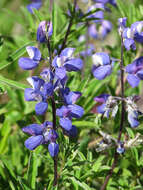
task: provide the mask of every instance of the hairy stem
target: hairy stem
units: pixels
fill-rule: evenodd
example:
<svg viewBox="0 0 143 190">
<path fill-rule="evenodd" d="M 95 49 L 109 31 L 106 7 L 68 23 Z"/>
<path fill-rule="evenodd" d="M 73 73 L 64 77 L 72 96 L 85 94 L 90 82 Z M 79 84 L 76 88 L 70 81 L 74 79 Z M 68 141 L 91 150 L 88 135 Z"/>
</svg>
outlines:
<svg viewBox="0 0 143 190">
<path fill-rule="evenodd" d="M 65 48 L 68 36 L 69 36 L 73 22 L 74 17 L 72 16 L 71 15 L 70 21 L 68 26 L 67 31 L 64 38 L 62 45 L 58 53 L 60 56 L 61 51 Z M 73 14 L 74 16 L 75 12 L 77 3 L 77 0 L 74 0 L 74 3 Z"/>
<path fill-rule="evenodd" d="M 121 110 L 121 119 L 119 132 L 117 141 L 120 142 L 120 141 L 122 134 L 124 121 L 125 113 L 124 97 L 124 72 L 123 65 L 124 67 L 123 62 L 123 48 L 124 50 L 123 41 L 123 37 L 121 32 L 121 59 L 120 64 L 121 80 L 121 91 L 122 103 L 121 107 L 122 105 Z M 104 183 L 101 188 L 100 190 L 105 190 L 106 187 L 110 178 L 112 175 L 115 167 L 118 160 L 118 155 L 119 155 L 116 151 L 115 149 L 114 160 L 112 164 L 111 169 L 112 170 L 110 170 L 108 175 L 106 177 Z"/>
</svg>

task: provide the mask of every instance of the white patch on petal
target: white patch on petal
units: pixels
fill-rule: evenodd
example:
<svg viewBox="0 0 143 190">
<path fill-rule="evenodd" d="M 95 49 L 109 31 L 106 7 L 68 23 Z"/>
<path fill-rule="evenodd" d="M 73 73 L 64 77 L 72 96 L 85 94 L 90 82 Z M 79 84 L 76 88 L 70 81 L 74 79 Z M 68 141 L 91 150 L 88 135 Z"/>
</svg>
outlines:
<svg viewBox="0 0 143 190">
<path fill-rule="evenodd" d="M 137 30 L 137 32 L 141 33 L 142 31 L 143 23 L 142 22 L 138 24 L 136 28 Z"/>
<path fill-rule="evenodd" d="M 75 49 L 70 49 L 69 51 L 68 49 L 67 57 L 71 57 L 73 53 L 73 50 Z"/>
<path fill-rule="evenodd" d="M 62 67 L 63 66 L 66 59 L 66 57 L 64 56 L 60 57 L 58 57 L 56 61 L 58 67 Z"/>
<path fill-rule="evenodd" d="M 33 88 L 34 90 L 34 79 L 33 81 L 32 77 L 28 77 L 27 80 L 29 83 Z"/>
<path fill-rule="evenodd" d="M 129 28 L 127 31 L 127 38 L 131 38 L 132 39 L 134 35 L 134 31 Z"/>
<path fill-rule="evenodd" d="M 92 60 L 94 65 L 97 66 L 103 65 L 103 61 L 101 56 L 95 54 L 93 55 L 92 56 Z"/>
<path fill-rule="evenodd" d="M 30 58 L 33 59 L 34 57 L 34 53 L 33 48 L 30 47 L 32 46 L 28 46 L 27 45 L 26 50 Z"/>
</svg>

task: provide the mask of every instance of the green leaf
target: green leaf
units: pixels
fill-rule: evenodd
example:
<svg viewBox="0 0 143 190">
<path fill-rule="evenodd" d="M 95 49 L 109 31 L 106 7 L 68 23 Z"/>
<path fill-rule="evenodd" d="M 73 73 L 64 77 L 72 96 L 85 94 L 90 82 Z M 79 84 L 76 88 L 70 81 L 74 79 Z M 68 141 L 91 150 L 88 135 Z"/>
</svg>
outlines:
<svg viewBox="0 0 143 190">
<path fill-rule="evenodd" d="M 53 6 L 52 13 L 52 18 L 53 30 L 52 39 L 54 43 L 55 46 L 56 38 L 57 24 L 57 4 L 54 0 L 53 2 Z"/>
<path fill-rule="evenodd" d="M 117 7 L 118 7 L 122 17 L 126 17 L 126 11 L 127 7 L 126 9 L 125 4 L 122 0 L 117 0 Z"/>
<path fill-rule="evenodd" d="M 100 167 L 102 164 L 102 162 L 105 157 L 104 155 L 102 156 L 101 156 L 97 159 L 92 168 L 94 172 L 97 172 L 100 168 Z"/>
<path fill-rule="evenodd" d="M 85 128 L 89 128 L 87 129 L 95 127 L 95 123 L 90 121 L 73 121 L 72 124 L 77 126 L 78 127 Z"/>
<path fill-rule="evenodd" d="M 0 82 L 8 85 L 18 89 L 25 90 L 25 88 L 29 88 L 29 86 L 21 83 L 19 82 L 17 82 L 13 80 L 8 79 L 0 75 Z"/>
<path fill-rule="evenodd" d="M 69 179 L 74 183 L 78 185 L 84 189 L 85 190 L 92 190 L 86 183 L 82 182 L 81 182 L 74 177 L 70 177 Z"/>
</svg>

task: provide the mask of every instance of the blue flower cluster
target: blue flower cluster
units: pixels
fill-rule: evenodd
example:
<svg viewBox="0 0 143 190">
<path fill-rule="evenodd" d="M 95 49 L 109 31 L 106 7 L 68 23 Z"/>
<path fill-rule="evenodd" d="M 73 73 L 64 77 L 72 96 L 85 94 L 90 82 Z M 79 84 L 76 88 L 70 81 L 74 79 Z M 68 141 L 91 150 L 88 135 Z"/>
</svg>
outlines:
<svg viewBox="0 0 143 190">
<path fill-rule="evenodd" d="M 95 97 L 94 99 L 97 103 L 95 112 L 103 114 L 103 116 L 109 117 L 110 114 L 113 118 L 116 115 L 120 101 L 124 101 L 125 110 L 127 114 L 128 121 L 131 127 L 134 128 L 138 127 L 140 123 L 139 122 L 138 118 L 141 112 L 140 112 L 139 108 L 136 103 L 137 96 L 122 97 L 112 96 L 108 94 L 102 94 L 100 95 Z M 135 41 L 142 43 L 143 35 L 142 29 L 143 25 L 143 21 L 133 23 L 130 28 L 126 28 L 126 24 L 127 18 L 120 18 L 118 19 L 119 25 L 119 33 L 121 36 L 123 44 L 128 51 L 130 48 L 134 49 L 136 48 Z M 102 80 L 111 74 L 112 70 L 113 62 L 117 60 L 117 59 L 110 58 L 108 54 L 104 52 L 99 52 L 101 53 L 96 53 L 92 55 L 92 59 L 93 63 L 92 72 L 95 78 L 99 79 L 97 80 Z M 142 81 L 143 79 L 143 57 L 141 56 L 133 61 L 130 65 L 129 63 L 125 68 L 120 68 L 123 69 L 127 74 L 127 80 L 132 87 L 137 87 L 141 79 Z M 118 143 L 117 152 L 120 153 L 124 153 L 124 143 L 120 141 Z"/>
<path fill-rule="evenodd" d="M 108 3 L 114 5 L 112 6 L 116 6 L 116 1 L 114 0 L 94 0 L 95 4 L 93 4 L 93 5 L 89 7 L 88 12 L 90 12 L 97 9 L 102 9 L 98 11 L 97 11 L 94 13 L 88 16 L 90 18 L 94 19 L 92 23 L 89 26 L 88 30 L 89 36 L 95 39 L 101 39 L 105 38 L 108 33 L 112 30 L 112 23 L 109 21 L 104 19 L 104 11 L 110 11 L 110 10 L 107 6 Z"/>
<path fill-rule="evenodd" d="M 37 102 L 35 106 L 35 111 L 37 115 L 44 115 L 48 108 L 48 101 L 49 99 L 53 100 L 55 92 L 63 103 L 63 106 L 59 107 L 57 104 L 56 114 L 59 118 L 59 123 L 63 130 L 66 135 L 73 137 L 77 136 L 77 131 L 76 126 L 72 125 L 72 118 L 79 118 L 83 116 L 84 111 L 82 107 L 75 104 L 76 101 L 80 98 L 81 94 L 80 92 L 75 92 L 71 91 L 66 85 L 67 78 L 67 72 L 76 71 L 81 70 L 83 64 L 81 59 L 76 57 L 73 55 L 75 50 L 74 48 L 66 48 L 61 51 L 60 55 L 56 55 L 52 61 L 50 66 L 43 69 L 39 76 L 34 76 L 27 78 L 28 81 L 32 87 L 30 88 L 26 88 L 24 95 L 26 101 L 33 101 Z M 59 146 L 56 142 L 58 135 L 55 128 L 53 123 L 56 123 L 56 121 L 51 122 L 46 120 L 43 124 L 32 124 L 27 126 L 22 129 L 22 131 L 32 136 L 25 141 L 25 146 L 30 150 L 34 150 L 38 146 L 42 144 L 48 144 L 48 148 L 49 152 L 52 157 L 57 156 L 59 150 Z M 24 70 L 31 70 L 36 68 L 40 63 L 42 59 L 43 61 L 42 55 L 40 51 L 37 47 L 29 46 L 26 49 L 29 57 L 21 57 L 18 62 L 19 66 Z M 39 25 L 37 32 L 37 41 L 40 43 L 47 43 L 52 35 L 53 28 L 52 27 L 52 22 L 42 21 Z M 58 99 L 55 103 L 59 101 Z"/>
<path fill-rule="evenodd" d="M 136 46 L 135 41 L 139 43 L 143 43 L 143 31 L 142 33 L 143 25 L 143 21 L 138 21 L 132 24 L 131 27 L 126 27 L 126 22 L 127 18 L 125 17 L 126 18 L 121 18 L 118 20 L 119 24 L 119 29 L 120 33 L 122 30 L 123 36 L 123 42 L 126 49 L 128 50 L 133 49 L 131 50 L 136 50 Z"/>
<path fill-rule="evenodd" d="M 99 103 L 96 110 L 97 110 L 97 114 L 98 113 L 104 114 L 108 119 L 110 112 L 112 115 L 110 116 L 115 117 L 116 114 L 118 110 L 119 101 L 123 100 L 119 97 L 114 97 L 108 94 L 102 94 L 100 95 L 95 97 L 94 100 Z M 124 100 L 126 104 L 126 110 L 128 113 L 128 122 L 129 122 L 131 127 L 134 128 L 138 126 L 139 124 L 138 117 L 140 113 L 136 104 L 136 98 L 134 96 L 130 96 L 124 99 Z"/>
</svg>

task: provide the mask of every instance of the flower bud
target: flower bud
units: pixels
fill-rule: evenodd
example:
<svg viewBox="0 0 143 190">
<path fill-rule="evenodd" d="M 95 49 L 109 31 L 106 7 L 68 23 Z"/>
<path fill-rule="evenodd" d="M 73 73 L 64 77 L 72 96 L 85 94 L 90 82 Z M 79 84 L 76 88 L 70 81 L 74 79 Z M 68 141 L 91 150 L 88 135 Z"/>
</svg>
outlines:
<svg viewBox="0 0 143 190">
<path fill-rule="evenodd" d="M 53 32 L 52 22 L 43 21 L 41 22 L 40 23 L 37 30 L 37 41 L 39 41 L 41 43 L 45 43 L 50 36 L 51 38 L 51 36 Z"/>
</svg>

